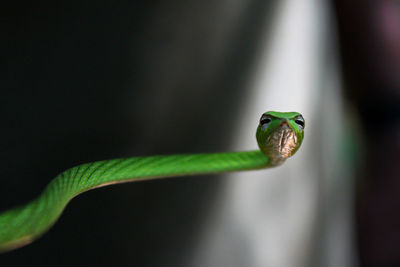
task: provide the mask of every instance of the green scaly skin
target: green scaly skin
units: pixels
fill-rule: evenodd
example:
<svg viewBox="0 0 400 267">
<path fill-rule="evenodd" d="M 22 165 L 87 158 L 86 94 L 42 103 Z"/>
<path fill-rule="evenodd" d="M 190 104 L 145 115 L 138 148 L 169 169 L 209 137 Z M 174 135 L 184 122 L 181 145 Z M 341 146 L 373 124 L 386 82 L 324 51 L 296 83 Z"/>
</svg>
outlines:
<svg viewBox="0 0 400 267">
<path fill-rule="evenodd" d="M 51 181 L 39 197 L 25 205 L 3 212 L 0 216 L 0 252 L 5 252 L 29 244 L 43 234 L 55 223 L 70 200 L 76 196 L 88 190 L 112 184 L 160 178 L 202 174 L 207 174 L 258 169 L 271 167 L 279 165 L 288 157 L 294 154 L 300 146 L 303 139 L 304 130 L 304 120 L 300 114 L 295 112 L 282 113 L 269 111 L 263 114 L 260 120 L 256 135 L 260 150 L 239 152 L 178 155 L 139 157 L 108 160 L 83 164 L 64 171 Z M 292 146 L 294 139 L 286 138 L 288 132 L 295 134 L 296 144 Z M 303 120 L 303 126 L 301 126 L 299 120 Z M 271 152 L 271 149 L 283 150 Z M 274 146 L 271 142 L 280 144 Z M 286 147 L 290 150 L 288 154 Z"/>
</svg>

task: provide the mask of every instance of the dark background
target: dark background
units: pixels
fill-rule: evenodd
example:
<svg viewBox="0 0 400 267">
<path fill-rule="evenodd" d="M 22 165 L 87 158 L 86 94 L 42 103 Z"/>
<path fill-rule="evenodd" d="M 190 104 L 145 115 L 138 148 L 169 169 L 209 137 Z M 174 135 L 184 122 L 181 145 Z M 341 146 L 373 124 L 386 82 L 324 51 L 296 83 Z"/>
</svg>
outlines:
<svg viewBox="0 0 400 267">
<path fill-rule="evenodd" d="M 224 137 L 240 110 L 240 106 L 254 62 L 274 11 L 275 1 L 236 1 L 237 6 L 223 1 L 190 1 L 82 1 L 78 3 L 58 3 L 46 1 L 10 5 L 1 10 L 2 60 L 1 87 L 0 178 L 0 211 L 26 202 L 37 196 L 49 181 L 63 170 L 84 162 L 120 157 L 140 155 L 224 151 L 232 141 Z M 208 206 L 212 205 L 220 181 L 216 176 L 198 178 L 174 179 L 119 185 L 87 192 L 72 201 L 54 227 L 33 244 L 0 256 L 0 266 L 184 266 Z M 399 110 L 400 80 L 400 41 L 399 4 L 394 1 L 337 1 L 331 2 L 337 21 L 347 103 L 351 103 L 360 116 L 365 139 L 358 175 L 357 224 L 360 266 L 400 266 L 400 198 L 399 189 L 400 143 Z"/>
<path fill-rule="evenodd" d="M 2 122 L 0 144 L 0 211 L 25 203 L 38 195 L 48 182 L 63 170 L 84 162 L 140 155 L 226 151 L 230 142 L 225 133 L 240 110 L 239 105 L 245 92 L 244 85 L 258 49 L 259 40 L 265 31 L 264 25 L 272 8 L 272 2 L 260 1 L 243 1 L 242 6 L 227 8 L 224 3 L 216 1 L 186 1 L 83 1 L 74 3 L 38 2 L 10 7 L 2 21 L 6 35 L 4 39 L 6 71 L 1 83 Z M 160 266 L 182 266 L 189 255 L 207 207 L 212 204 L 219 181 L 217 176 L 162 180 L 112 186 L 88 192 L 76 198 L 69 204 L 58 222 L 41 238 L 30 245 L 0 256 L 0 265 L 11 266 Z"/>
<path fill-rule="evenodd" d="M 357 210 L 357 229 L 360 266 L 400 266 L 400 193 L 400 42 L 400 2 L 388 0 L 353 1 L 335 0 L 334 6 L 337 16 L 342 65 L 344 77 L 346 95 L 357 111 L 361 120 L 364 145 L 359 153 L 361 162 L 357 175 L 358 183 L 356 204 Z"/>
</svg>

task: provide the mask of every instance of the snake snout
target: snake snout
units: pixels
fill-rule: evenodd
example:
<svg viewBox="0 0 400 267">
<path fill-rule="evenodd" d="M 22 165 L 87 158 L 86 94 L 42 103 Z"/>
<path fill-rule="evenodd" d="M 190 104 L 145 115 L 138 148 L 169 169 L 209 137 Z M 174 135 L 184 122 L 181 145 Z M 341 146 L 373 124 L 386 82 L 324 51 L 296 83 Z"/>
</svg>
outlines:
<svg viewBox="0 0 400 267">
<path fill-rule="evenodd" d="M 281 130 L 282 129 L 285 129 L 290 128 L 288 123 L 287 120 L 283 120 L 280 125 Z"/>
</svg>

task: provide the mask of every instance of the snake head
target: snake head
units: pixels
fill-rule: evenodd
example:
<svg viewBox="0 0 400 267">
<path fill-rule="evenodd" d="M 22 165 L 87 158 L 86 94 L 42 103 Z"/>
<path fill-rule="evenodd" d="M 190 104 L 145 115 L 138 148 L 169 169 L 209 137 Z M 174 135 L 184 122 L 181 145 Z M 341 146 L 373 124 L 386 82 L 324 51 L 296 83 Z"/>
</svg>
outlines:
<svg viewBox="0 0 400 267">
<path fill-rule="evenodd" d="M 289 157 L 295 154 L 302 142 L 304 135 L 305 121 L 302 115 L 296 112 L 279 112 L 269 111 L 262 114 L 257 130 L 256 135 L 257 140 L 260 150 L 270 159 L 270 163 L 274 165 L 279 165 L 285 161 Z"/>
</svg>

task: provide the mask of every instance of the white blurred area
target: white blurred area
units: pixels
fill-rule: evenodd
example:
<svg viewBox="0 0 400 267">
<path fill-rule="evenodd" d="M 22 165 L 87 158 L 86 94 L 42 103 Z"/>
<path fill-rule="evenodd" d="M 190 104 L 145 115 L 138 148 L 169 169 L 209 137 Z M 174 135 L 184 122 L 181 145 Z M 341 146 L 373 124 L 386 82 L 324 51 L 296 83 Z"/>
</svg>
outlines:
<svg viewBox="0 0 400 267">
<path fill-rule="evenodd" d="M 298 153 L 279 168 L 259 171 L 231 174 L 227 177 L 219 198 L 209 215 L 209 219 L 203 230 L 202 239 L 188 266 L 227 267 L 239 266 L 252 267 L 335 266 L 348 267 L 357 265 L 353 246 L 352 217 L 352 172 L 339 158 L 341 136 L 343 132 L 343 110 L 340 92 L 340 81 L 335 43 L 335 30 L 328 3 L 324 0 L 280 0 L 268 41 L 265 45 L 265 52 L 260 59 L 257 73 L 254 78 L 246 100 L 240 108 L 242 112 L 231 140 L 238 140 L 231 150 L 246 150 L 256 148 L 255 132 L 258 117 L 267 110 L 302 112 L 306 120 L 305 138 L 302 146 Z"/>
</svg>

